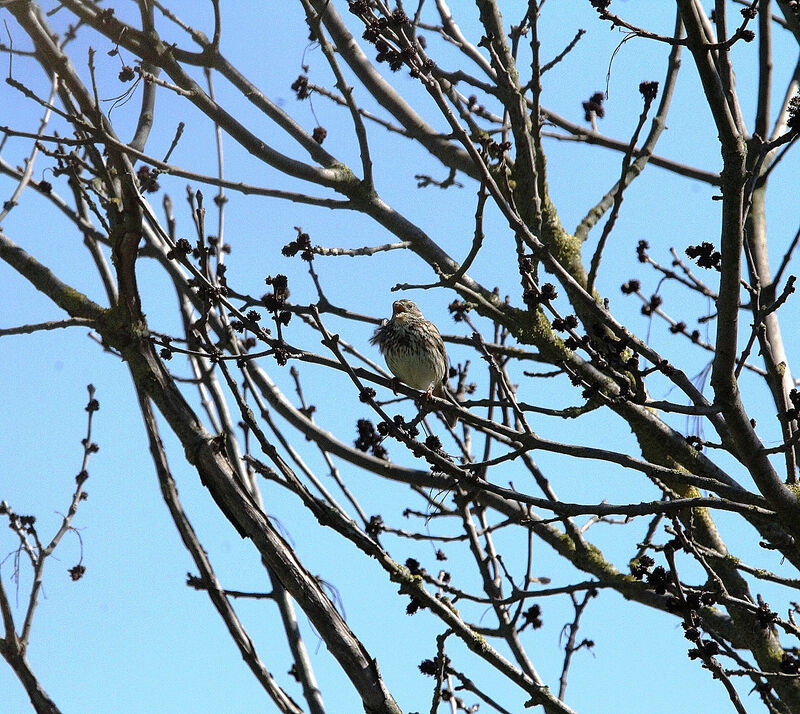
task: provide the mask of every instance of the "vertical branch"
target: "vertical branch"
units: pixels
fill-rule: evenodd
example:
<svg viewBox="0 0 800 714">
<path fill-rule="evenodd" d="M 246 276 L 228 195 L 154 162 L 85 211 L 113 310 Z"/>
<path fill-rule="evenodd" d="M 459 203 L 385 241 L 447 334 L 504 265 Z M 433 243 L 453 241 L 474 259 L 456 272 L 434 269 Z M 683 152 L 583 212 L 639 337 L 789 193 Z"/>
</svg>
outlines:
<svg viewBox="0 0 800 714">
<path fill-rule="evenodd" d="M 308 0 L 302 0 L 309 28 L 318 41 L 336 79 L 336 85 L 344 98 L 350 113 L 359 146 L 361 159 L 364 185 L 367 190 L 372 190 L 374 186 L 372 163 L 366 129 L 363 120 L 353 97 L 353 88 L 348 85 L 336 59 L 335 53 L 322 28 L 322 21 Z M 325 12 L 329 11 L 326 6 Z"/>
<path fill-rule="evenodd" d="M 712 51 L 711 56 L 717 69 L 728 107 L 738 127 L 744 131 L 744 122 L 736 95 L 735 78 L 731 62 L 727 19 L 726 0 L 715 0 L 714 20 L 717 30 L 715 38 L 700 0 L 694 0 L 695 7 L 699 18 L 707 29 L 706 36 L 709 43 L 717 42 L 717 47 Z"/>
<path fill-rule="evenodd" d="M 262 555 L 262 562 L 268 573 L 273 590 L 273 598 L 278 606 L 290 650 L 294 659 L 295 675 L 302 686 L 305 698 L 310 708 L 311 714 L 324 714 L 325 709 L 313 667 L 300 632 L 290 594 L 266 559 Z M 270 444 L 254 419 L 252 411 L 238 388 L 228 367 L 222 361 L 220 368 L 238 406 L 242 417 L 257 438 L 263 449 L 275 462 L 284 467 L 282 471 L 299 487 L 299 480 L 279 456 L 276 448 Z M 261 510 L 265 510 L 262 496 L 255 479 L 242 478 L 242 482 L 248 487 L 251 497 Z M 338 505 L 329 498 L 330 502 L 338 509 Z"/>
<path fill-rule="evenodd" d="M 224 225 L 225 205 L 227 201 L 224 188 L 221 184 L 214 199 L 218 212 L 218 225 L 216 239 L 216 247 L 215 258 L 218 267 L 224 263 L 225 250 L 224 245 Z M 218 121 L 214 121 L 214 127 L 215 141 L 217 157 L 217 177 L 222 181 L 224 177 L 224 154 L 222 138 L 222 129 Z M 208 88 L 209 96 L 212 102 L 216 102 L 213 83 L 213 76 L 210 68 L 204 68 Z M 218 3 L 215 2 L 215 11 L 218 12 Z"/>
<path fill-rule="evenodd" d="M 481 545 L 474 521 L 474 517 L 466 494 L 460 488 L 457 501 L 464 529 L 468 536 L 471 552 L 482 577 L 484 590 L 491 600 L 493 609 L 498 620 L 499 628 L 502 634 L 518 663 L 525 673 L 539 686 L 543 685 L 543 681 L 527 655 L 511 622 L 505 606 L 497 601 L 502 598 L 502 590 L 500 584 L 500 575 L 497 571 L 498 566 L 490 541 L 488 553 Z M 490 572 L 490 564 L 495 569 L 495 574 Z M 546 711 L 549 709 L 547 701 L 544 704 Z"/>
<path fill-rule="evenodd" d="M 143 87 L 142 100 L 136 129 L 129 145 L 139 151 L 143 151 L 152 128 L 154 119 L 156 92 L 156 83 L 148 79 L 143 79 Z M 140 10 L 143 32 L 150 37 L 155 37 L 154 16 L 154 6 L 151 0 L 137 0 Z M 160 72 L 159 68 L 147 62 L 143 62 L 141 66 L 142 72 L 157 77 Z"/>
<path fill-rule="evenodd" d="M 253 643 L 238 618 L 217 578 L 207 554 L 199 540 L 180 502 L 176 485 L 171 473 L 149 398 L 139 393 L 139 404 L 146 430 L 151 453 L 163 498 L 183 542 L 199 571 L 201 580 L 210 599 L 220 615 L 247 665 L 283 714 L 302 714 L 302 710 L 278 685 L 259 657 Z"/>
<path fill-rule="evenodd" d="M 759 0 L 758 12 L 759 66 L 759 76 L 757 108 L 755 126 L 755 133 L 764 140 L 768 138 L 770 115 L 770 106 L 772 83 L 772 33 L 771 4 L 770 0 Z"/>
<path fill-rule="evenodd" d="M 718 324 L 725 327 L 717 330 L 711 380 L 716 402 L 720 405 L 735 442 L 738 458 L 745 464 L 761 491 L 781 514 L 790 528 L 797 521 L 798 505 L 792 493 L 785 488 L 770 462 L 745 410 L 734 373 L 738 349 L 739 296 L 744 228 L 743 204 L 746 179 L 746 149 L 743 132 L 737 120 L 738 112 L 732 112 L 728 100 L 735 100 L 735 95 L 727 95 L 705 42 L 700 15 L 702 8 L 695 0 L 677 0 L 687 31 L 687 44 L 693 55 L 706 96 L 719 133 L 723 162 L 721 185 L 723 195 L 721 225 L 721 267 L 719 297 L 717 301 Z"/>
<path fill-rule="evenodd" d="M 17 635 L 11 606 L 0 578 L 0 607 L 4 628 L 4 635 L 0 640 L 0 653 L 15 673 L 26 691 L 37 714 L 58 714 L 59 710 L 44 690 L 28 663 L 26 655 L 43 582 L 44 569 L 48 559 L 53 553 L 66 533 L 74 530 L 72 522 L 80 503 L 86 496 L 83 486 L 89 476 L 87 470 L 90 457 L 99 449 L 91 440 L 93 416 L 100 406 L 94 398 L 95 388 L 88 384 L 89 400 L 86 407 L 87 416 L 87 435 L 82 441 L 83 453 L 81 469 L 75 478 L 76 484 L 67 513 L 63 517 L 59 528 L 46 546 L 41 543 L 34 524 L 36 519 L 32 516 L 19 516 L 4 502 L 0 503 L 0 514 L 8 516 L 10 528 L 21 538 L 20 547 L 28 554 L 33 570 L 33 579 L 21 631 Z M 74 581 L 80 579 L 86 569 L 80 562 L 69 571 Z M 25 541 L 29 537 L 33 539 L 32 545 Z"/>
<path fill-rule="evenodd" d="M 650 130 L 640 150 L 636 152 L 637 157 L 630 166 L 630 170 L 624 173 L 625 186 L 634 180 L 644 169 L 651 158 L 657 143 L 666 126 L 667 117 L 681 64 L 682 43 L 675 42 L 671 47 L 659 105 Z M 575 237 L 582 241 L 586 240 L 590 231 L 614 202 L 617 194 L 621 189 L 619 185 L 615 185 L 587 214 L 575 230 Z M 673 36 L 677 41 L 683 37 L 683 25 L 680 13 L 677 11 Z"/>
<path fill-rule="evenodd" d="M 567 630 L 568 636 L 565 646 L 565 654 L 561 676 L 559 682 L 559 699 L 564 700 L 567 686 L 567 678 L 573 655 L 582 647 L 591 647 L 593 643 L 588 640 L 584 640 L 576 646 L 575 642 L 580 625 L 580 621 L 585 610 L 591 598 L 597 596 L 597 590 L 591 589 L 586 591 L 583 598 L 580 603 L 574 592 L 569 594 L 575 611 L 575 616 L 572 622 L 566 625 L 562 633 Z"/>
<path fill-rule="evenodd" d="M 497 88 L 504 107 L 508 112 L 516 150 L 514 176 L 517 183 L 515 192 L 518 197 L 520 216 L 536 235 L 540 232 L 542 205 L 543 198 L 539 186 L 537 166 L 537 149 L 532 139 L 531 130 L 531 119 L 520 83 L 517 67 L 507 42 L 502 17 L 496 2 L 492 0 L 477 0 L 481 22 L 486 32 L 485 46 L 490 50 L 492 57 L 492 64 L 497 76 Z"/>
<path fill-rule="evenodd" d="M 607 239 L 614 227 L 620 210 L 624 195 L 624 190 L 629 182 L 627 178 L 631 167 L 633 153 L 640 133 L 646 120 L 651 105 L 657 91 L 657 83 L 651 82 L 644 82 L 638 87 L 644 99 L 644 103 L 637 124 L 622 162 L 621 176 L 616 185 L 611 213 L 604 227 L 599 241 L 591 260 L 586 290 L 592 295 L 595 281 Z"/>
<path fill-rule="evenodd" d="M 4 201 L 0 210 L 0 226 L 9 213 L 18 203 L 21 195 L 30 182 L 32 177 L 36 158 L 39 152 L 38 144 L 34 142 L 34 146 L 25 162 L 25 167 L 16 188 L 9 199 Z M 41 136 L 48 124 L 52 113 L 51 106 L 59 87 L 58 75 L 51 75 L 51 90 L 45 111 L 40 122 L 37 134 Z"/>
<path fill-rule="evenodd" d="M 540 6 L 537 0 L 528 0 L 528 14 L 531 37 L 530 41 L 531 55 L 531 77 L 528 87 L 531 93 L 530 110 L 531 133 L 533 138 L 533 143 L 536 148 L 537 155 L 541 155 L 542 150 L 541 133 L 541 110 L 540 101 L 542 89 L 541 78 L 542 70 L 540 58 L 540 45 L 538 29 L 540 12 Z M 540 160 L 538 169 L 541 173 L 544 169 L 543 161 Z"/>
<path fill-rule="evenodd" d="M 0 653 L 15 673 L 26 691 L 33 707 L 37 714 L 60 714 L 60 710 L 46 692 L 32 670 L 24 654 L 20 652 L 7 640 L 0 639 Z"/>
</svg>

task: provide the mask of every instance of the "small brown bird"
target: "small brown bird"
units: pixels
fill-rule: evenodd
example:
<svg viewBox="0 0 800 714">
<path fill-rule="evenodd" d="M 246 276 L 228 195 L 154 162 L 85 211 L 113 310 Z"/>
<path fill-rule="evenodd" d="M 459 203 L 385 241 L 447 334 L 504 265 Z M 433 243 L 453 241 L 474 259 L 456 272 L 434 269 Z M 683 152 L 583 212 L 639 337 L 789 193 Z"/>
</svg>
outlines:
<svg viewBox="0 0 800 714">
<path fill-rule="evenodd" d="M 393 302 L 393 316 L 376 329 L 370 343 L 378 346 L 390 371 L 402 382 L 415 389 L 421 390 L 443 399 L 447 399 L 446 384 L 449 372 L 449 364 L 444 343 L 438 330 L 432 322 L 426 320 L 415 303 L 407 298 Z M 453 415 L 447 419 L 453 427 L 457 419 Z"/>
</svg>

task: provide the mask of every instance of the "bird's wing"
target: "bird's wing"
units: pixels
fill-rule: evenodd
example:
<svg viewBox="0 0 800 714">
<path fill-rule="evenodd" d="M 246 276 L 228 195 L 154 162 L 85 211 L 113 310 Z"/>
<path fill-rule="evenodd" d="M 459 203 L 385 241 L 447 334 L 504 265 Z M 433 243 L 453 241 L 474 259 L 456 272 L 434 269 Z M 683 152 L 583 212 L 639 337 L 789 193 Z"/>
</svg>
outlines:
<svg viewBox="0 0 800 714">
<path fill-rule="evenodd" d="M 382 349 L 382 344 L 385 337 L 386 328 L 388 324 L 388 320 L 384 319 L 381 323 L 376 329 L 373 335 L 369 340 L 370 344 L 377 345 Z"/>
<path fill-rule="evenodd" d="M 445 367 L 445 372 L 441 382 L 446 383 L 448 379 L 450 366 L 444 342 L 436 326 L 431 323 L 432 326 L 438 338 L 437 343 L 437 347 L 443 359 Z"/>
</svg>

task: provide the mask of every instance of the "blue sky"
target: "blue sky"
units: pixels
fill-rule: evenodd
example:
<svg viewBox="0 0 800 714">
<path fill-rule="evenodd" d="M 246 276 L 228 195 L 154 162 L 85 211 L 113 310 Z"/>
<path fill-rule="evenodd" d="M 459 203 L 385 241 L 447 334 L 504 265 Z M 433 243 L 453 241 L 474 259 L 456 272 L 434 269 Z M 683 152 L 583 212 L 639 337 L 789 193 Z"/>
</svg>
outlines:
<svg viewBox="0 0 800 714">
<path fill-rule="evenodd" d="M 87 383 L 95 385 L 100 406 L 92 439 L 101 446 L 89 465 L 88 497 L 74 520 L 83 542 L 84 579 L 74 584 L 65 571 L 79 559 L 79 540 L 69 533 L 48 567 L 29 652 L 32 667 L 55 702 L 68 714 L 273 711 L 205 596 L 185 586 L 186 573 L 195 571 L 161 500 L 127 368 L 79 329 L 0 338 L 0 392 L 5 396 L 0 425 L 7 447 L 0 450 L 0 496 L 19 513 L 35 513 L 43 538 L 56 531 L 81 463 Z M 586 612 L 581 635 L 597 642 L 593 653 L 579 652 L 572 669 L 566 702 L 579 712 L 720 712 L 728 702 L 722 688 L 685 655 L 687 646 L 677 621 L 604 592 Z M 431 681 L 418 675 L 416 664 L 435 653 L 432 636 L 443 628 L 424 612 L 409 618 L 382 570 L 322 529 L 286 492 L 265 484 L 264 501 L 310 570 L 337 588 L 351 628 L 370 650 L 404 711 L 429 711 Z M 621 296 L 618 285 L 636 275 L 651 292 L 658 280 L 636 263 L 635 243 L 646 238 L 654 258 L 668 263 L 670 248 L 718 238 L 719 207 L 712 188 L 651 167 L 629 190 L 598 285 L 617 316 L 668 354 L 676 343 L 663 324 L 648 325 L 635 299 Z M 312 104 L 297 102 L 289 86 L 307 63 L 311 82 L 331 84 L 321 51 L 307 42 L 298 3 L 281 8 L 224 2 L 222 52 L 309 131 L 319 122 L 328 129 L 326 148 L 356 168 L 359 162 L 345 111 L 316 96 Z M 390 242 L 391 236 L 364 218 L 227 192 L 226 239 L 233 247 L 228 275 L 243 292 L 262 293 L 265 275 L 289 274 L 293 302 L 314 301 L 314 288 L 300 262 L 279 255 L 300 225 L 317 244 L 353 247 Z M 411 144 L 370 127 L 378 189 L 385 200 L 418 223 L 459 260 L 468 253 L 476 187 L 466 180 L 463 189 L 416 189 L 415 172 L 444 178 L 447 172 Z M 613 52 L 623 36 L 598 23 L 587 2 L 551 2 L 545 5 L 542 55 L 554 56 L 581 26 L 590 32 L 544 86 L 543 105 L 576 122 L 582 122 L 581 102 L 605 86 Z M 166 442 L 183 503 L 225 587 L 264 592 L 270 588 L 257 556 L 223 519 L 165 427 Z M 102 288 L 82 243 L 49 205 L 28 191 L 3 224 L 3 231 L 76 287 L 103 304 Z M 388 315 L 396 282 L 428 282 L 431 271 L 418 260 L 381 253 L 370 259 L 319 259 L 315 263 L 330 301 L 377 316 Z M 571 230 L 618 176 L 621 156 L 600 148 L 552 141 L 547 144 L 552 195 L 566 227 Z M 721 167 L 714 129 L 687 52 L 667 130 L 656 152 L 711 171 Z M 666 49 L 638 38 L 624 44 L 611 65 L 604 134 L 628 138 L 640 112 L 639 81 L 663 79 Z M 621 502 L 655 496 L 636 476 L 599 464 L 536 454 L 537 461 L 566 500 Z M 162 157 L 180 120 L 188 127 L 172 161 L 202 173 L 215 173 L 213 128 L 208 120 L 161 91 L 149 153 Z M 238 610 L 263 659 L 290 694 L 300 701 L 300 689 L 286 673 L 291 663 L 272 605 L 237 601 Z M 318 421 L 348 438 L 364 411 L 345 378 L 301 366 L 307 393 L 336 395 L 319 401 Z M 61 314 L 6 266 L 0 264 L 0 327 L 62 318 Z M 599 445 L 633 443 L 627 427 L 598 413 L 570 423 L 542 417 L 535 426 L 542 437 Z M 773 177 L 775 196 L 770 204 L 770 236 L 778 259 L 797 229 L 796 160 L 790 156 Z M 352 689 L 300 612 L 301 627 L 330 713 L 359 711 Z M 403 528 L 407 491 L 399 485 L 374 487 L 375 476 L 338 463 L 365 510 Z M 544 602 L 545 625 L 525 641 L 545 681 L 556 689 L 561 662 L 556 645 L 571 608 L 556 600 Z M 485 284 L 515 290 L 498 257 L 514 245 L 504 222 L 491 210 L 486 217 L 487 252 L 470 271 Z M 174 297 L 156 266 L 142 266 L 144 310 L 154 330 L 176 331 Z M 294 191 L 302 187 L 258 163 L 226 139 L 226 176 Z M 295 151 L 264 118 L 219 80 L 217 99 L 281 150 Z M 0 85 L 0 124 L 36 128 L 40 109 L 5 84 Z M 30 578 L 24 565 L 15 588 L 12 533 L 0 530 L 0 576 L 23 616 Z M 632 21 L 669 33 L 674 19 L 666 4 L 620 2 L 617 10 Z M 738 90 L 749 125 L 755 107 L 754 44 L 736 49 Z M 448 319 L 444 294 L 410 293 L 444 333 L 466 335 L 469 329 Z M 736 533 L 733 519 L 720 518 L 725 537 L 764 566 L 786 573 L 779 560 L 756 549 L 752 533 Z M 169 191 L 179 220 L 179 235 L 192 235 L 183 179 L 163 177 L 154 205 Z M 543 545 L 536 546 L 537 573 L 563 585 L 579 578 Z M 9 668 L 1 666 L 2 712 L 29 712 L 27 697 Z M 398 561 L 413 556 L 432 572 L 437 568 L 430 543 L 386 539 Z M 98 76 L 109 97 L 119 91 L 119 60 L 97 43 Z M 471 661 L 468 674 L 517 712 L 523 695 L 496 689 L 493 675 Z M 529 399 L 554 408 L 579 401 L 563 382 L 547 385 Z M 371 328 L 329 318 L 328 325 L 377 360 L 367 341 Z M 619 563 L 631 555 L 612 527 L 597 526 L 590 533 Z M 120 136 L 128 139 L 138 113 L 138 96 L 110 113 Z M 34 62 L 15 57 L 13 76 L 44 93 L 47 89 Z M 795 63 L 787 41 L 776 33 L 776 74 L 788 79 Z M 694 316 L 704 309 L 667 287 L 665 306 Z M 211 33 L 209 8 L 179 2 L 187 19 Z M 690 375 L 702 369 L 707 356 L 681 345 L 680 365 Z M 1 156 L 16 164 L 30 151 L 30 142 L 10 139 Z M 758 401 L 759 386 L 745 378 L 742 388 L 754 390 L 757 418 L 771 419 L 770 404 Z M 397 88 L 427 102 L 411 77 L 396 75 Z M 81 34 L 72 53 L 85 77 L 86 38 Z M 321 351 L 312 334 L 298 326 L 293 333 L 297 342 Z M 303 456 L 327 480 L 325 463 L 310 448 Z M 21 31 L 4 12 L 16 47 L 28 47 Z M 293 396 L 289 373 L 272 370 L 271 375 Z M 464 30 L 474 29 L 475 9 L 464 4 Z M 456 552 L 446 567 L 457 573 L 468 566 Z M 0 198 L 6 201 L 15 184 L 0 176 Z M 162 21 L 158 27 L 187 47 L 189 42 Z M 640 659 L 629 656 L 646 635 L 648 643 Z M 451 347 L 452 362 L 476 357 Z M 787 325 L 798 310 L 790 301 L 782 318 Z M 456 61 L 451 49 L 441 49 L 442 64 Z M 133 4 L 119 6 L 118 16 L 133 16 Z M 203 188 L 214 224 L 211 187 Z M 33 176 L 47 178 L 41 157 Z M 466 653 L 452 644 L 455 661 Z M 58 28 L 66 13 L 51 18 Z"/>
</svg>

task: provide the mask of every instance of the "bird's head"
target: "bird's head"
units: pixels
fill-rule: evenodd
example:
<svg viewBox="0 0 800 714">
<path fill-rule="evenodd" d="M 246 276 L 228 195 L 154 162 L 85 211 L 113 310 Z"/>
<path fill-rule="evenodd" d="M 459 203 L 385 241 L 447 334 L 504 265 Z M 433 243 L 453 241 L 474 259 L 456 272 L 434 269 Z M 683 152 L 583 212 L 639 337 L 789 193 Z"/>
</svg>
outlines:
<svg viewBox="0 0 800 714">
<path fill-rule="evenodd" d="M 403 299 L 393 302 L 393 318 L 404 317 L 422 317 L 422 313 L 413 301 L 406 299 Z"/>
</svg>

